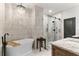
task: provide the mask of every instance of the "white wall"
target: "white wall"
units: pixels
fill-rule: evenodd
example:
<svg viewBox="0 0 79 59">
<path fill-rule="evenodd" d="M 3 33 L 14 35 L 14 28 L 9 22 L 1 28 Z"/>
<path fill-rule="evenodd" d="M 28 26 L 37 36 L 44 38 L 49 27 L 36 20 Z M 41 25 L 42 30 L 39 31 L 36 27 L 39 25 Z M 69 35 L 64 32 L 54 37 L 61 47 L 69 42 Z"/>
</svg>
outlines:
<svg viewBox="0 0 79 59">
<path fill-rule="evenodd" d="M 43 36 L 43 8 L 36 6 L 35 5 L 33 9 L 32 7 L 32 16 L 33 22 L 32 20 L 33 24 L 33 32 L 32 35 L 33 33 L 33 37 L 35 40 L 35 49 L 36 47 L 36 39 L 42 36 Z"/>
<path fill-rule="evenodd" d="M 31 8 L 30 9 L 28 8 L 25 9 L 25 12 L 21 11 L 20 12 L 19 14 L 17 6 L 15 3 L 9 3 L 7 4 L 6 2 L 5 7 L 5 23 L 4 30 L 5 34 L 7 32 L 11 35 L 7 38 L 11 40 L 12 39 L 19 39 L 28 38 L 32 38 L 37 39 L 35 38 L 39 37 L 43 35 L 43 9 L 37 6 L 34 6 Z"/>
<path fill-rule="evenodd" d="M 63 20 L 67 18 L 76 17 L 76 35 L 79 35 L 79 6 L 76 7 L 72 8 L 71 8 L 58 13 L 54 15 L 54 16 L 58 17 L 62 19 L 62 39 L 64 36 L 64 28 L 63 30 L 64 26 L 63 28 L 64 24 Z M 60 14 L 62 16 L 57 16 Z"/>
<path fill-rule="evenodd" d="M 23 12 L 23 10 L 19 12 L 16 4 L 6 4 L 5 7 L 5 20 L 6 18 L 5 24 L 5 28 L 4 32 L 6 32 L 10 33 L 9 39 L 15 39 L 28 38 L 32 38 L 32 23 L 31 14 L 31 10 L 26 8 L 24 11 L 26 12 Z"/>
<path fill-rule="evenodd" d="M 4 32 L 4 27 L 5 15 L 5 4 L 4 3 L 0 3 L 0 47 L 1 47 L 1 38 Z M 2 52 L 1 48 L 0 49 L 0 55 L 1 57 L 1 52 Z"/>
<path fill-rule="evenodd" d="M 30 38 L 34 38 L 35 40 L 38 36 L 39 37 L 43 35 L 43 9 L 37 6 L 35 6 L 31 9 L 26 8 L 25 12 L 22 11 L 21 13 L 23 14 L 19 14 L 17 10 L 17 5 L 13 3 L 9 3 L 3 4 L 0 3 L 0 38 L 1 40 L 1 36 L 5 33 L 8 32 L 10 34 L 8 38 L 8 40 L 17 39 Z M 1 53 L 1 48 L 0 51 Z"/>
<path fill-rule="evenodd" d="M 35 7 L 35 34 L 36 38 L 42 36 L 43 36 L 43 8 L 36 6 Z"/>
<path fill-rule="evenodd" d="M 63 17 L 63 19 L 74 17 L 76 17 L 76 35 L 79 35 L 79 7 L 74 7 L 76 8 L 73 8 L 62 13 Z"/>
<path fill-rule="evenodd" d="M 47 30 L 48 32 L 48 27 L 47 29 L 48 23 L 48 17 L 45 15 L 43 15 L 43 34 L 44 38 L 48 39 L 47 34 L 48 34 Z"/>
<path fill-rule="evenodd" d="M 5 4 L 4 3 L 0 3 L 0 41 L 1 39 L 2 34 L 3 36 L 4 31 L 4 27 L 5 15 Z"/>
</svg>

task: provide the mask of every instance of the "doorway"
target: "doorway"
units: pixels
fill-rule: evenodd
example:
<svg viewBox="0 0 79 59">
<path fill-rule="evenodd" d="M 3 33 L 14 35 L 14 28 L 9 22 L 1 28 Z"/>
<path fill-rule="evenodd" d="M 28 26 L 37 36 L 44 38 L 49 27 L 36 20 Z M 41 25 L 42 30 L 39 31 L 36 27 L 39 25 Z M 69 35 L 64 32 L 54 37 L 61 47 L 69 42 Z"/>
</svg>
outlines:
<svg viewBox="0 0 79 59">
<path fill-rule="evenodd" d="M 69 37 L 73 37 L 71 36 L 75 35 L 75 28 L 76 30 L 75 23 L 76 25 L 75 20 L 77 18 L 73 17 L 72 18 L 64 19 L 64 38 Z"/>
</svg>

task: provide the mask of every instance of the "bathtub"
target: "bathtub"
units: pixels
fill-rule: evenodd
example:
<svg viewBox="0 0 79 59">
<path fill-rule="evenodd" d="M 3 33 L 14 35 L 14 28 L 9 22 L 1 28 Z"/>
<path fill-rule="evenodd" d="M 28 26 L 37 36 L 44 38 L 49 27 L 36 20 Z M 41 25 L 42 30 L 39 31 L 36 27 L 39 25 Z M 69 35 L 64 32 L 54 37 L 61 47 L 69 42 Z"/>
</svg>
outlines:
<svg viewBox="0 0 79 59">
<path fill-rule="evenodd" d="M 6 49 L 6 55 L 9 56 L 25 56 L 29 55 L 32 51 L 32 49 L 33 41 L 35 40 L 31 39 L 24 39 L 20 40 L 16 40 L 15 42 L 21 43 L 19 44 L 21 45 L 17 47 L 13 47 L 9 45 L 8 45 Z"/>
</svg>

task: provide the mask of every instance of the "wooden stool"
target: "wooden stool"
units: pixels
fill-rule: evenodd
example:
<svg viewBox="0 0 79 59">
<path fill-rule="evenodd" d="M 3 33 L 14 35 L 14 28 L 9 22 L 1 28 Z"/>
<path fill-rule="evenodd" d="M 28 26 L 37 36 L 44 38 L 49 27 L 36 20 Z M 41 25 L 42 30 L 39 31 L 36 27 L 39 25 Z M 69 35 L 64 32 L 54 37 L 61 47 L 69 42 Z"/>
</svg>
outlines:
<svg viewBox="0 0 79 59">
<path fill-rule="evenodd" d="M 38 48 L 38 42 L 39 44 L 40 50 L 41 52 L 41 47 L 45 46 L 44 47 L 45 50 L 46 48 L 46 39 L 45 39 L 41 37 L 39 38 L 37 38 L 37 50 Z M 43 44 L 44 41 L 44 46 Z"/>
</svg>

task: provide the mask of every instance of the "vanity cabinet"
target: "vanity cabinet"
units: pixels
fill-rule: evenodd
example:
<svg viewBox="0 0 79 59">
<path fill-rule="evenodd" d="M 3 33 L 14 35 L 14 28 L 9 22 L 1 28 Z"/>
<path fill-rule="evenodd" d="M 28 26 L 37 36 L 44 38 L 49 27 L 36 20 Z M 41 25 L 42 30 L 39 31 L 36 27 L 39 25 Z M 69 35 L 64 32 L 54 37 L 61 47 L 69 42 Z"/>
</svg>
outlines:
<svg viewBox="0 0 79 59">
<path fill-rule="evenodd" d="M 76 54 L 66 50 L 61 48 L 54 45 L 52 45 L 52 56 L 78 56 Z"/>
</svg>

